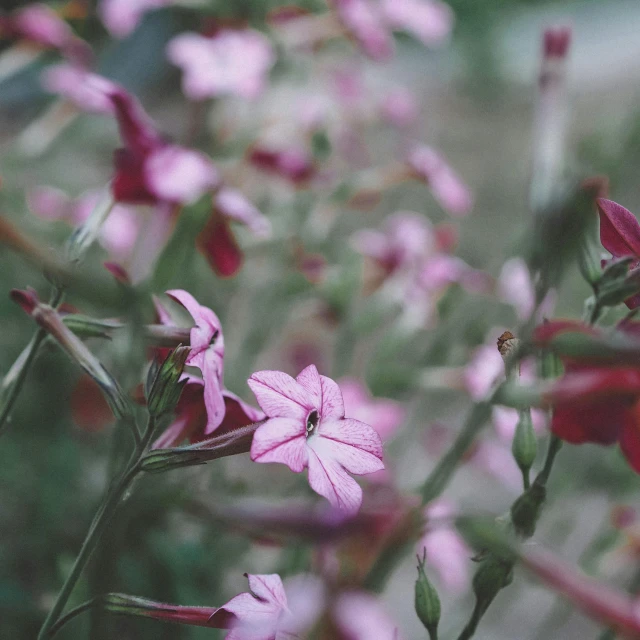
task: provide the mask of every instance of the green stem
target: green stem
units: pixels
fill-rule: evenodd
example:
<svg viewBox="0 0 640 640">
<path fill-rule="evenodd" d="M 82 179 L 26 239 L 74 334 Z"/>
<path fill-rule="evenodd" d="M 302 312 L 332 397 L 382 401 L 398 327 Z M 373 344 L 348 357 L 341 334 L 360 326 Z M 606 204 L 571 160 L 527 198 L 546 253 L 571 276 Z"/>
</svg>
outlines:
<svg viewBox="0 0 640 640">
<path fill-rule="evenodd" d="M 545 461 L 543 468 L 539 473 L 535 481 L 540 484 L 546 485 L 556 457 L 562 446 L 562 440 L 552 433 L 550 440 Z"/>
<path fill-rule="evenodd" d="M 77 616 L 88 610 L 101 604 L 101 597 L 96 597 L 72 609 L 66 614 L 58 619 L 56 623 L 52 625 L 49 631 L 49 637 L 53 637 L 70 621 Z"/>
</svg>

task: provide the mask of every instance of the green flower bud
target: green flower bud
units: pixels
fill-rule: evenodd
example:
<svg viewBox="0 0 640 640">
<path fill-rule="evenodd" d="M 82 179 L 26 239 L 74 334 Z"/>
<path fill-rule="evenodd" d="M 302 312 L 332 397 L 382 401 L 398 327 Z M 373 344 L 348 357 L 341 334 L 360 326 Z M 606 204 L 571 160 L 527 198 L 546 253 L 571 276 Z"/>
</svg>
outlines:
<svg viewBox="0 0 640 640">
<path fill-rule="evenodd" d="M 531 409 L 526 409 L 521 412 L 512 443 L 512 451 L 514 458 L 526 480 L 526 486 L 528 486 L 528 477 L 529 471 L 537 455 L 537 440 L 535 432 L 533 428 L 531 413 Z"/>
<path fill-rule="evenodd" d="M 513 571 L 514 561 L 509 558 L 502 558 L 496 555 L 490 554 L 482 560 L 480 565 L 473 578 L 472 584 L 474 593 L 477 600 L 477 608 L 484 612 L 488 607 L 501 589 L 509 585 L 513 579 Z"/>
<path fill-rule="evenodd" d="M 418 578 L 415 584 L 415 609 L 419 618 L 427 630 L 431 640 L 437 640 L 437 630 L 441 613 L 441 606 L 439 597 L 436 590 L 429 580 L 424 570 L 426 558 L 426 548 L 425 550 L 422 559 L 418 556 Z"/>
<path fill-rule="evenodd" d="M 150 415 L 156 418 L 173 412 L 180 398 L 185 382 L 180 380 L 190 349 L 189 347 L 179 346 L 171 352 L 159 367 L 156 362 L 150 367 L 146 384 L 147 406 Z"/>
<path fill-rule="evenodd" d="M 530 488 L 525 491 L 513 504 L 511 508 L 511 517 L 515 532 L 524 538 L 528 538 L 532 536 L 535 530 L 536 524 L 541 512 L 546 496 L 546 488 L 542 482 L 534 481 Z"/>
</svg>

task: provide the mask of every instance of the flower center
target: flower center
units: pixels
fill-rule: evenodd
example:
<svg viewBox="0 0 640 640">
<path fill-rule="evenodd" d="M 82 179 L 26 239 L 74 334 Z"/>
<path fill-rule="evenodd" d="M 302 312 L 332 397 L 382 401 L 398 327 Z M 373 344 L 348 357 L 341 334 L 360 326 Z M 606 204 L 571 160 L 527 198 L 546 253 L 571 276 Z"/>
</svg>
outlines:
<svg viewBox="0 0 640 640">
<path fill-rule="evenodd" d="M 210 346 L 213 346 L 216 342 L 219 335 L 219 331 L 217 330 L 215 330 L 210 340 Z"/>
<path fill-rule="evenodd" d="M 309 414 L 307 418 L 306 429 L 306 434 L 307 438 L 311 436 L 314 432 L 319 422 L 319 415 L 317 410 L 312 410 Z"/>
</svg>

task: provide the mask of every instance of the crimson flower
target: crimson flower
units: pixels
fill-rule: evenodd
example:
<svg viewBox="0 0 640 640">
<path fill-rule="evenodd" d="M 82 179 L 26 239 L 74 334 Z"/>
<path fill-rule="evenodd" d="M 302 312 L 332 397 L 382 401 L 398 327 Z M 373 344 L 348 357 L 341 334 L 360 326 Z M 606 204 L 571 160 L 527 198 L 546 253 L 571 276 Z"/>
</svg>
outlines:
<svg viewBox="0 0 640 640">
<path fill-rule="evenodd" d="M 565 441 L 575 444 L 590 442 L 603 445 L 611 445 L 618 442 L 625 457 L 634 470 L 640 474 L 640 368 L 626 364 L 573 357 L 564 360 L 565 370 L 564 375 L 552 384 L 545 394 L 545 400 L 554 407 L 551 428 L 552 432 Z M 542 346 L 550 345 L 554 338 L 564 333 L 580 333 L 597 337 L 600 333 L 592 328 L 573 321 L 557 321 L 541 326 L 536 333 L 536 342 Z M 635 330 L 627 324 L 618 327 L 630 334 Z"/>
<path fill-rule="evenodd" d="M 277 462 L 285 464 L 294 472 L 300 472 L 307 467 L 309 471 L 309 483 L 316 492 L 327 498 L 332 505 L 348 513 L 357 513 L 362 501 L 362 488 L 346 473 L 367 474 L 383 469 L 381 438 L 372 427 L 357 420 L 346 418 L 342 394 L 337 384 L 329 378 L 320 375 L 314 365 L 309 365 L 294 379 L 285 373 L 277 371 L 260 371 L 251 376 L 248 383 L 268 419 L 255 433 L 251 449 L 251 459 L 258 462 Z"/>
<path fill-rule="evenodd" d="M 610 200 L 600 198 L 596 201 L 600 220 L 600 241 L 604 248 L 612 254 L 613 258 L 623 258 L 630 257 L 634 259 L 629 268 L 636 269 L 640 266 L 640 224 L 634 215 L 624 207 Z M 640 306 L 640 294 L 636 294 L 624 302 L 630 309 Z"/>
</svg>

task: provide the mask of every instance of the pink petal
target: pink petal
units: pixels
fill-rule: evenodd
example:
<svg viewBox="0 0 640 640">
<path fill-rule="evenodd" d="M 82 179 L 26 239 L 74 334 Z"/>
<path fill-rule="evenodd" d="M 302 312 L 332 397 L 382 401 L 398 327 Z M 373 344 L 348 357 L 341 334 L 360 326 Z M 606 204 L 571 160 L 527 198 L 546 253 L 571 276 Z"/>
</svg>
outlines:
<svg viewBox="0 0 640 640">
<path fill-rule="evenodd" d="M 634 215 L 624 207 L 610 200 L 599 198 L 597 204 L 600 220 L 600 239 L 603 246 L 615 257 L 625 257 L 629 256 L 640 257 L 640 225 Z"/>
<path fill-rule="evenodd" d="M 385 610 L 379 600 L 372 595 L 362 592 L 346 592 L 339 596 L 333 610 L 336 623 L 344 635 L 351 640 L 401 640 L 397 626 Z"/>
<path fill-rule="evenodd" d="M 237 620 L 232 623 L 232 632 L 226 636 L 227 640 L 234 638 L 238 640 L 268 640 L 273 637 L 277 629 L 277 625 L 280 609 L 276 607 L 270 602 L 266 602 L 255 597 L 249 593 L 242 593 L 232 599 L 220 608 L 237 616 Z"/>
<path fill-rule="evenodd" d="M 225 404 L 222 392 L 222 380 L 221 361 L 217 354 L 211 349 L 205 351 L 204 360 L 204 366 L 202 370 L 204 385 L 204 401 L 208 416 L 207 425 L 205 429 L 205 434 L 211 434 L 222 423 L 225 413 Z"/>
<path fill-rule="evenodd" d="M 43 186 L 30 189 L 27 193 L 27 205 L 32 212 L 43 219 L 52 220 L 56 220 L 69 217 L 71 212 L 71 199 L 62 191 L 52 187 Z"/>
<path fill-rule="evenodd" d="M 226 278 L 232 277 L 238 273 L 242 266 L 244 259 L 244 255 L 236 239 L 228 219 L 220 215 L 215 209 L 196 239 L 196 246 L 206 259 L 212 269 L 218 276 Z"/>
<path fill-rule="evenodd" d="M 452 30 L 454 19 L 453 12 L 448 5 L 437 0 L 383 0 L 382 8 L 386 19 L 390 25 L 395 28 L 404 30 L 412 34 L 426 46 L 432 46 L 440 44 L 447 40 Z"/>
<path fill-rule="evenodd" d="M 323 460 L 330 459 L 337 461 L 349 472 L 360 475 L 375 472 L 384 468 L 382 443 L 378 434 L 372 427 L 356 420 L 350 419 L 344 419 L 330 422 L 321 421 L 317 430 L 317 435 L 313 435 L 308 439 L 307 443 Z"/>
<path fill-rule="evenodd" d="M 509 303 L 515 308 L 518 318 L 522 320 L 528 318 L 533 310 L 535 305 L 535 293 L 533 284 L 529 270 L 525 262 L 520 258 L 512 258 L 503 265 L 498 281 L 498 295 L 505 302 Z"/>
<path fill-rule="evenodd" d="M 251 448 L 251 459 L 256 462 L 266 463 L 275 462 L 286 464 L 293 472 L 301 472 L 307 464 L 308 458 L 305 423 L 287 418 L 271 418 L 257 429 L 254 435 Z"/>
<path fill-rule="evenodd" d="M 316 409 L 320 409 L 322 401 L 322 386 L 320 376 L 315 365 L 311 364 L 304 369 L 296 378 L 296 380 L 304 389 L 307 393 L 310 401 Z"/>
<path fill-rule="evenodd" d="M 418 554 L 426 547 L 428 564 L 435 569 L 446 590 L 455 594 L 460 594 L 470 587 L 470 573 L 472 565 L 470 559 L 473 554 L 456 531 L 450 527 L 442 526 L 428 532 L 422 539 L 418 545 Z"/>
<path fill-rule="evenodd" d="M 260 406 L 267 415 L 272 418 L 277 417 L 290 418 L 305 422 L 309 412 L 316 408 L 313 399 L 302 385 L 284 372 L 266 370 L 254 373 L 247 382 L 249 386 L 255 395 Z"/>
<path fill-rule="evenodd" d="M 122 88 L 118 87 L 108 95 L 115 109 L 121 137 L 126 147 L 138 154 L 147 152 L 154 148 L 162 147 L 166 144 L 157 132 L 155 127 L 138 100 Z"/>
<path fill-rule="evenodd" d="M 214 198 L 214 206 L 225 216 L 246 225 L 255 235 L 265 237 L 269 236 L 271 232 L 271 223 L 253 204 L 248 201 L 240 191 L 226 187 L 222 187 L 217 193 Z"/>
<path fill-rule="evenodd" d="M 333 506 L 349 514 L 355 514 L 359 509 L 362 502 L 362 489 L 354 479 L 350 477 L 339 463 L 331 459 L 321 459 L 313 449 L 309 448 L 309 457 L 308 461 L 309 473 L 309 482 L 312 489 L 329 500 Z"/>
<path fill-rule="evenodd" d="M 281 609 L 287 608 L 287 599 L 282 581 L 278 574 L 268 574 L 256 575 L 248 574 L 249 587 L 253 594 L 259 598 L 276 605 Z"/>
<path fill-rule="evenodd" d="M 322 420 L 331 419 L 342 419 L 345 415 L 345 411 L 342 393 L 337 383 L 333 380 L 325 376 L 320 376 L 322 396 L 320 408 L 320 416 Z"/>
<path fill-rule="evenodd" d="M 47 91 L 60 95 L 82 111 L 91 113 L 110 114 L 114 113 L 114 106 L 109 94 L 118 90 L 117 84 L 97 74 L 88 72 L 84 69 L 75 65 L 63 64 L 47 67 L 43 75 L 42 84 Z"/>
<path fill-rule="evenodd" d="M 47 5 L 39 3 L 33 3 L 18 11 L 14 18 L 14 28 L 25 38 L 46 46 L 61 48 L 69 41 L 73 34 L 68 24 L 63 20 Z"/>
<path fill-rule="evenodd" d="M 101 0 L 99 7 L 100 18 L 107 29 L 113 37 L 122 38 L 128 36 L 134 31 L 145 12 L 169 4 L 175 0 Z"/>
<path fill-rule="evenodd" d="M 216 187 L 219 182 L 219 175 L 210 159 L 201 153 L 173 145 L 168 145 L 160 148 L 150 154 L 145 163 L 145 177 L 149 188 L 159 199 L 182 204 L 192 203 L 204 194 Z"/>
</svg>

